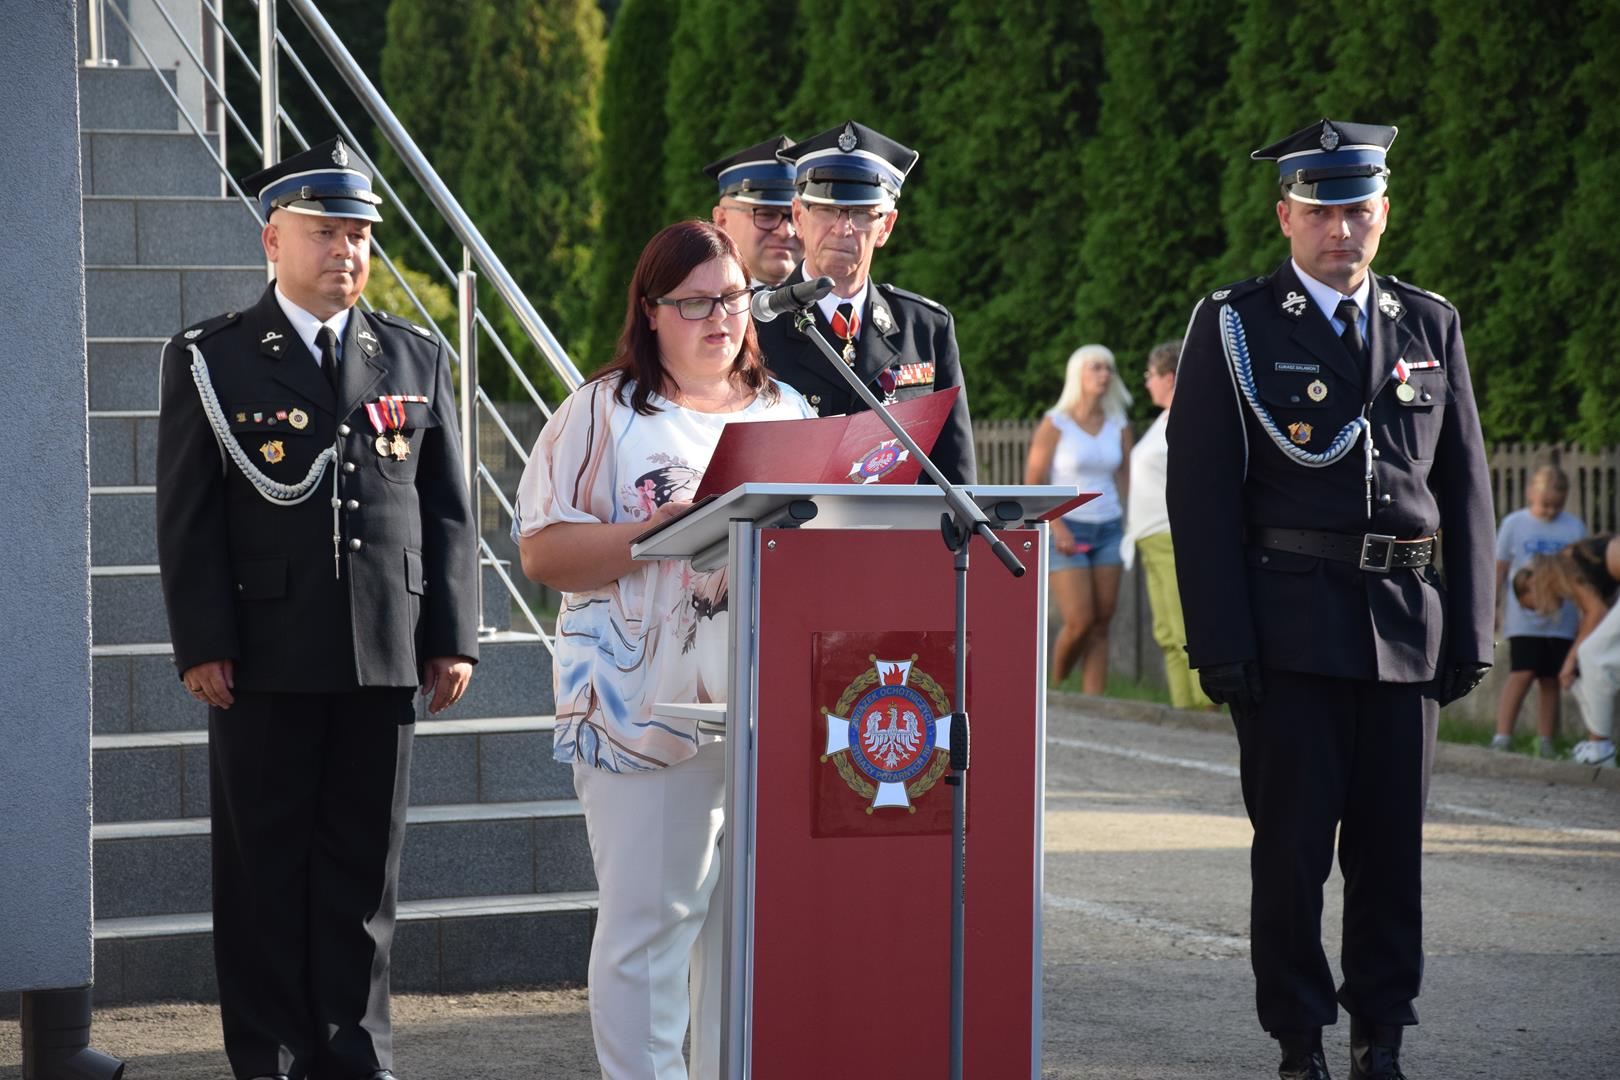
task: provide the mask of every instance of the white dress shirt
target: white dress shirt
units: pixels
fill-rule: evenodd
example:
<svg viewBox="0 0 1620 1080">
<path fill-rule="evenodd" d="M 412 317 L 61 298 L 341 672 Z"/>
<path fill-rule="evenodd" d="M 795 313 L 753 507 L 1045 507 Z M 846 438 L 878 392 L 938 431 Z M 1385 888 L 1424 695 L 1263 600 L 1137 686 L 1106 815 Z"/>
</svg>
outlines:
<svg viewBox="0 0 1620 1080">
<path fill-rule="evenodd" d="M 1348 296 L 1317 280 L 1306 273 L 1296 260 L 1291 260 L 1294 270 L 1315 304 L 1328 318 L 1336 336 L 1342 336 L 1346 324 L 1334 315 L 1340 302 L 1345 299 L 1353 300 L 1359 311 L 1358 328 L 1363 342 L 1370 342 L 1367 310 L 1370 294 L 1372 276 L 1369 270 L 1353 294 Z"/>
<path fill-rule="evenodd" d="M 341 360 L 344 336 L 352 308 L 346 308 L 324 322 L 286 297 L 277 285 L 275 298 L 295 330 L 310 352 L 318 367 L 320 363 L 320 349 L 316 342 L 316 337 L 322 326 L 331 328 L 336 336 L 336 351 Z"/>
</svg>

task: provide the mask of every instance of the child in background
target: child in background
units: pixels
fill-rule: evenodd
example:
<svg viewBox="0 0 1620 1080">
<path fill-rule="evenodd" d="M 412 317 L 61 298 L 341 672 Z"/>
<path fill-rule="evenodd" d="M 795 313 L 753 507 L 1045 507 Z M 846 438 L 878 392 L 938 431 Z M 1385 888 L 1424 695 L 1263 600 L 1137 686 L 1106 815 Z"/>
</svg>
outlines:
<svg viewBox="0 0 1620 1080">
<path fill-rule="evenodd" d="M 1497 630 L 1508 637 L 1511 670 L 1502 690 L 1495 733 L 1491 744 L 1494 749 L 1508 750 L 1517 715 L 1533 682 L 1537 689 L 1537 725 L 1540 757 L 1553 757 L 1553 737 L 1559 724 L 1560 696 L 1559 677 L 1577 630 L 1577 611 L 1567 600 L 1549 616 L 1525 608 L 1515 590 L 1503 586 L 1537 555 L 1552 555 L 1587 534 L 1581 520 L 1564 511 L 1569 485 L 1566 475 L 1554 465 L 1538 468 L 1529 481 L 1526 508 L 1509 513 L 1501 523 L 1497 539 Z"/>
</svg>

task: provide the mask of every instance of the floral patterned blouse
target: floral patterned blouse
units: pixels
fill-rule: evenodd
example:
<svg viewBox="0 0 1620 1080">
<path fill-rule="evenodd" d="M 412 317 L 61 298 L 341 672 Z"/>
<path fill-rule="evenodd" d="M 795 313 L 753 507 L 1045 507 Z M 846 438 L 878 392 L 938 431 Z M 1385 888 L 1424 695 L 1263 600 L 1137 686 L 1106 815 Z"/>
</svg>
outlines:
<svg viewBox="0 0 1620 1080">
<path fill-rule="evenodd" d="M 686 561 L 664 560 L 638 564 L 638 569 L 599 589 L 563 594 L 555 637 L 554 676 L 556 715 L 554 758 L 619 772 L 655 769 L 687 759 L 713 736 L 699 734 L 694 721 L 657 714 L 657 704 L 725 701 L 728 638 L 726 570 L 696 573 Z M 541 433 L 518 487 L 514 533 L 528 537 L 556 522 L 617 523 L 647 520 L 660 503 L 692 497 L 726 423 L 808 418 L 815 414 L 797 390 L 778 383 L 779 399 L 767 404 L 762 394 L 742 411 L 709 414 L 686 409 L 654 393 L 648 400 L 661 411 L 645 417 L 615 398 L 612 377 L 588 383 L 563 401 Z"/>
</svg>

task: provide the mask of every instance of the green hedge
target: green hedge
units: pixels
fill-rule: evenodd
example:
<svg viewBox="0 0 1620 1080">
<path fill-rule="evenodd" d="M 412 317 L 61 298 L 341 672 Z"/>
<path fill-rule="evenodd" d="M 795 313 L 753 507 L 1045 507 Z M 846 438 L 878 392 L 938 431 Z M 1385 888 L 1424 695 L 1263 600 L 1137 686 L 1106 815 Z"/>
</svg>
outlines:
<svg viewBox="0 0 1620 1080">
<path fill-rule="evenodd" d="M 891 243 L 875 259 L 874 276 L 929 295 L 955 311 L 969 387 L 978 416 L 1034 415 L 1055 397 L 1067 353 L 1089 340 L 1113 347 L 1130 379 L 1155 341 L 1178 335 L 1200 294 L 1275 267 L 1288 252 L 1275 224 L 1275 172 L 1248 152 L 1324 116 L 1400 125 L 1391 156 L 1391 225 L 1376 267 L 1448 296 L 1461 310 L 1488 434 L 1493 439 L 1573 439 L 1592 445 L 1620 441 L 1620 371 L 1607 349 L 1620 315 L 1605 250 L 1620 219 L 1620 7 L 1608 0 L 1551 4 L 1509 0 L 1484 8 L 1467 0 L 1332 0 L 1309 11 L 1275 0 L 903 0 L 877 8 L 855 0 L 628 0 L 616 14 L 598 112 L 588 46 L 587 4 L 475 0 L 470 11 L 538 11 L 579 39 L 577 63 L 529 43 L 515 52 L 497 28 L 472 36 L 468 67 L 483 73 L 448 118 L 446 140 L 481 158 L 457 188 L 536 301 L 587 370 L 599 363 L 617 330 L 629 268 L 647 235 L 670 220 L 707 215 L 714 194 L 698 170 L 713 157 L 782 131 L 800 138 L 854 117 L 920 150 Z M 397 90 L 384 52 L 388 88 L 433 109 L 433 72 L 415 71 L 418 87 Z M 392 7 L 443 8 L 424 0 L 393 0 Z"/>
</svg>

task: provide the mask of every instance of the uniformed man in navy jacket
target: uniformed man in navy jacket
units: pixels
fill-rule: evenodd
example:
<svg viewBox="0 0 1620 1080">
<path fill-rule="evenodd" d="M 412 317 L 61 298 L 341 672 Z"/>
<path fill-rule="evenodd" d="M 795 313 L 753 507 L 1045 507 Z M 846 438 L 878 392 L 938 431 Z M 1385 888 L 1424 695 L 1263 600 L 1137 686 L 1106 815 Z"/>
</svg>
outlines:
<svg viewBox="0 0 1620 1080">
<path fill-rule="evenodd" d="M 1281 196 L 1275 210 L 1291 256 L 1270 273 L 1218 289 L 1197 304 L 1186 338 L 1169 422 L 1168 503 L 1192 664 L 1212 699 L 1230 705 L 1240 741 L 1242 792 L 1253 827 L 1252 949 L 1260 1024 L 1282 1044 L 1281 1077 L 1327 1078 L 1321 1036 L 1342 1005 L 1350 1015 L 1351 1077 L 1395 1080 L 1403 1028 L 1414 1023 L 1422 969 L 1420 886 L 1421 828 L 1438 708 L 1474 688 L 1493 658 L 1492 504 L 1481 433 L 1457 311 L 1444 297 L 1369 270 L 1388 220 L 1387 159 L 1395 128 L 1324 120 L 1252 155 L 1278 164 Z M 1331 871 L 1336 827 L 1345 886 L 1341 984 L 1336 988 L 1319 938 L 1323 884 Z"/>
<path fill-rule="evenodd" d="M 899 216 L 895 203 L 919 153 L 861 124 L 851 121 L 781 150 L 778 157 L 794 166 L 796 189 L 793 212 L 804 247 L 804 261 L 783 284 L 789 285 L 826 275 L 835 280 L 834 290 L 815 304 L 814 325 L 881 402 L 893 403 L 954 386 L 962 388 L 929 455 L 946 478 L 957 484 L 976 481 L 976 458 L 953 316 L 943 305 L 913 292 L 871 278 L 874 252 L 886 244 Z M 821 416 L 845 415 L 868 407 L 790 317 L 756 325 L 760 346 L 773 376 L 800 391 Z"/>
<path fill-rule="evenodd" d="M 201 321 L 173 338 L 163 351 L 157 474 L 157 527 L 160 567 L 178 675 L 209 711 L 215 959 L 227 1056 L 238 1080 L 387 1080 L 392 1077 L 389 966 L 417 687 L 438 712 L 461 696 L 477 657 L 476 534 L 462 468 L 447 350 L 430 332 L 403 319 L 354 307 L 367 281 L 371 223 L 379 220 L 369 170 L 336 139 L 293 156 L 243 181 L 267 221 L 262 239 L 277 276 L 253 307 Z"/>
</svg>

